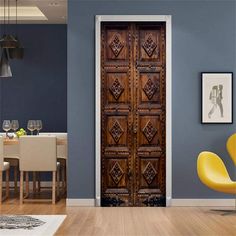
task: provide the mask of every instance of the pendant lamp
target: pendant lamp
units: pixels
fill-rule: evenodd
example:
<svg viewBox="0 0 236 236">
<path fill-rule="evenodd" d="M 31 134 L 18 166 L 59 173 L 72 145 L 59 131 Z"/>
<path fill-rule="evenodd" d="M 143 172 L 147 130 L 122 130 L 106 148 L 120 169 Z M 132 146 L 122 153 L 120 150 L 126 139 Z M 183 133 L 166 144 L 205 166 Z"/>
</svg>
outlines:
<svg viewBox="0 0 236 236">
<path fill-rule="evenodd" d="M 24 49 L 25 48 L 21 47 L 21 45 L 18 39 L 16 37 L 17 41 L 17 47 L 13 48 L 9 48 L 8 50 L 10 59 L 23 59 L 24 55 Z"/>
<path fill-rule="evenodd" d="M 0 40 L 0 47 L 3 48 L 13 48 L 17 47 L 17 41 L 13 35 L 9 34 L 8 35 L 4 35 Z"/>
<path fill-rule="evenodd" d="M 6 8 L 6 0 L 4 0 L 4 34 L 2 38 L 0 40 L 0 47 L 3 48 L 13 48 L 17 47 L 17 41 L 14 36 L 10 34 L 6 34 L 5 32 L 6 24 L 6 12 L 5 14 Z M 9 27 L 10 19 L 10 0 L 8 0 L 8 25 Z"/>
<path fill-rule="evenodd" d="M 7 51 L 7 49 L 2 49 L 2 53 L 0 63 L 0 77 L 8 78 L 13 76 L 12 75 L 11 69 L 9 63 Z"/>
<path fill-rule="evenodd" d="M 17 42 L 17 43 L 16 47 L 10 48 L 9 47 L 9 51 L 8 49 L 10 59 L 23 59 L 24 55 L 24 49 L 21 45 L 19 40 L 17 36 L 18 28 L 18 17 L 17 19 L 18 13 L 17 15 L 18 11 L 17 11 L 18 9 L 17 0 L 16 1 L 16 35 L 15 39 Z"/>
</svg>

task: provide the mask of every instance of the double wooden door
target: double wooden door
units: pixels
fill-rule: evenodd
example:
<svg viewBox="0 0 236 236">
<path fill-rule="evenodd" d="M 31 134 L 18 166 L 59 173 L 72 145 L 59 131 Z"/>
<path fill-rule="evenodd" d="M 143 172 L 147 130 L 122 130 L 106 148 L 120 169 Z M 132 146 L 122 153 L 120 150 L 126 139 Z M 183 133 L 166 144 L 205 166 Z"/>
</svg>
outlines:
<svg viewBox="0 0 236 236">
<path fill-rule="evenodd" d="M 101 131 L 102 135 L 101 152 L 101 202 L 102 206 L 165 206 L 165 180 L 166 160 L 165 143 L 166 133 L 165 126 L 166 114 L 165 95 L 166 61 L 165 56 L 166 52 L 165 37 L 165 23 L 114 23 L 102 23 L 101 55 L 101 75 L 102 79 L 101 86 Z"/>
</svg>

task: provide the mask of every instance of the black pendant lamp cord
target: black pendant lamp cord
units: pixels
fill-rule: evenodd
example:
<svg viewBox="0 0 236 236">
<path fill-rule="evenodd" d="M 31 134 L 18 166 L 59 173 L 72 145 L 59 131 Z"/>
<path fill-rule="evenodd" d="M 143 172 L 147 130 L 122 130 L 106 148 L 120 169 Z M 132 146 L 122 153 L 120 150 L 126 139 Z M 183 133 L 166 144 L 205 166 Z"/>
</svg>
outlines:
<svg viewBox="0 0 236 236">
<path fill-rule="evenodd" d="M 10 0 L 8 0 L 8 34 L 10 34 L 10 27 L 9 29 L 10 23 Z"/>
<path fill-rule="evenodd" d="M 8 0 L 8 26 L 9 28 L 10 16 L 10 0 Z"/>
<path fill-rule="evenodd" d="M 16 0 L 16 37 L 18 37 L 18 3 L 17 5 L 18 1 L 19 0 Z"/>
<path fill-rule="evenodd" d="M 4 36 L 6 33 L 6 18 L 5 20 L 6 16 L 6 11 L 5 13 L 6 9 L 6 0 L 4 0 Z"/>
</svg>

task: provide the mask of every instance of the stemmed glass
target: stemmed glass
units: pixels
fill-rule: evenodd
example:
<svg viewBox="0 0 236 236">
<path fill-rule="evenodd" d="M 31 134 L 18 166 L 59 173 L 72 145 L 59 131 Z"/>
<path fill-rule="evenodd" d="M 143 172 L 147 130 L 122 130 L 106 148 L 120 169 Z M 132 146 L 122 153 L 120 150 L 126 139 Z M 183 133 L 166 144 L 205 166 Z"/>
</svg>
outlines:
<svg viewBox="0 0 236 236">
<path fill-rule="evenodd" d="M 31 135 L 33 135 L 33 132 L 36 128 L 35 120 L 29 120 L 27 125 L 27 129 L 31 131 Z"/>
<path fill-rule="evenodd" d="M 19 128 L 19 124 L 18 120 L 12 120 L 11 125 L 11 127 L 14 132 L 15 134 L 16 132 Z"/>
<path fill-rule="evenodd" d="M 42 121 L 40 120 L 36 120 L 36 125 L 37 135 L 39 135 L 39 132 L 42 128 Z"/>
<path fill-rule="evenodd" d="M 11 130 L 11 124 L 10 120 L 4 120 L 2 126 L 3 129 L 6 133 L 6 137 L 8 137 L 8 131 Z"/>
</svg>

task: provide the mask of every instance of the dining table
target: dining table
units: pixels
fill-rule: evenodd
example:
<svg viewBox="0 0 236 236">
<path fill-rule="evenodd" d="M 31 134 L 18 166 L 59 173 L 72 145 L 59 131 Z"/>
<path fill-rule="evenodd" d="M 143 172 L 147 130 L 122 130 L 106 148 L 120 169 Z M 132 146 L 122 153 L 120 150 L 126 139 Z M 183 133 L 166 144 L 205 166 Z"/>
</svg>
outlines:
<svg viewBox="0 0 236 236">
<path fill-rule="evenodd" d="M 18 175 L 19 159 L 17 158 L 6 157 L 5 159 L 4 157 L 4 161 L 9 162 L 11 167 L 13 167 L 14 171 L 14 190 L 16 194 L 18 191 L 17 187 Z M 3 142 L 3 144 L 7 146 L 14 145 L 19 145 L 19 138 L 16 137 L 12 138 L 4 137 Z M 56 142 L 57 146 L 67 145 L 67 138 L 63 137 L 57 137 L 57 135 L 55 135 L 56 137 Z M 33 177 L 34 179 L 36 178 L 34 173 Z M 35 184 L 34 184 L 33 188 L 35 189 Z M 54 135 L 53 132 L 52 135 Z M 33 182 L 35 183 L 35 181 Z M 64 164 L 65 166 L 65 163 Z"/>
<path fill-rule="evenodd" d="M 19 144 L 19 139 L 17 138 L 11 138 L 13 139 L 8 138 L 4 138 L 3 142 L 5 146 L 6 145 L 15 145 Z M 67 143 L 67 139 L 65 138 L 58 138 L 57 136 L 56 143 L 58 145 L 66 145 Z"/>
</svg>

